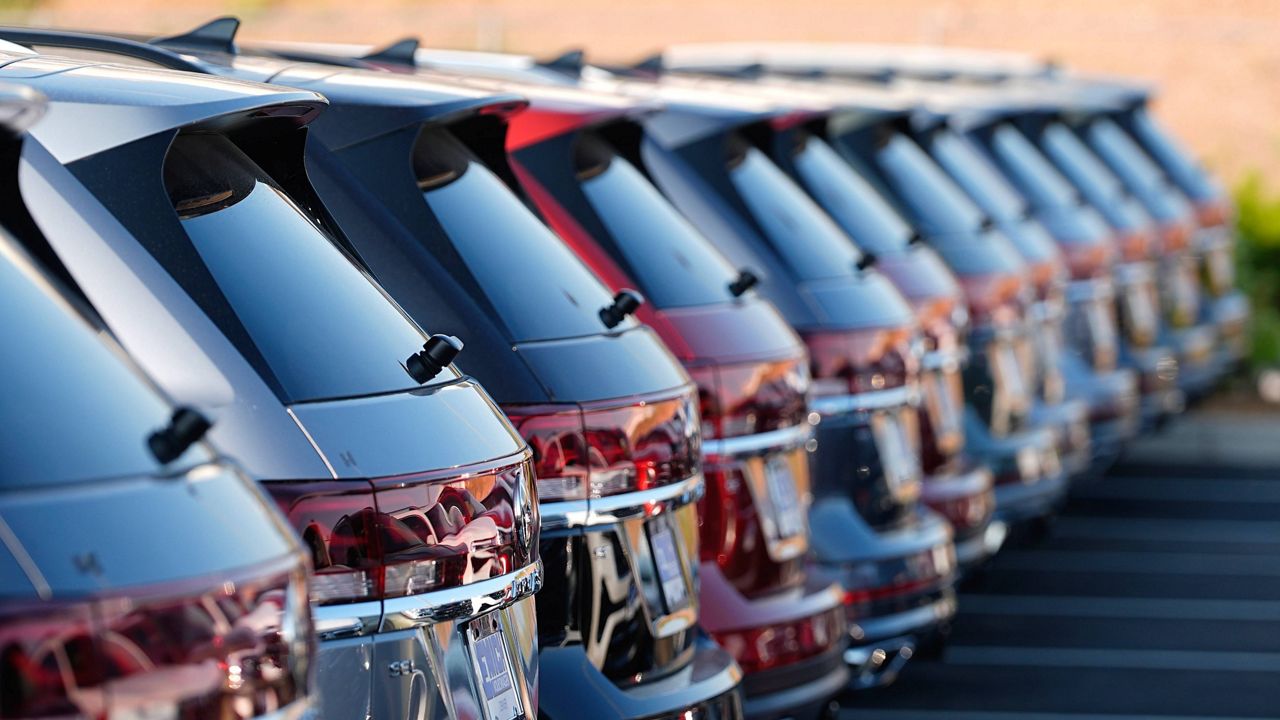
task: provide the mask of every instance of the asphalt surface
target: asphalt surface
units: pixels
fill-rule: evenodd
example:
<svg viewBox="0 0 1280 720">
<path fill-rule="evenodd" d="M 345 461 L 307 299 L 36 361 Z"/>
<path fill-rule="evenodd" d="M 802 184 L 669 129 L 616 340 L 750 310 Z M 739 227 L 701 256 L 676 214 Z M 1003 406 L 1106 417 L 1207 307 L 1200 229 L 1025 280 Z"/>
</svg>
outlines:
<svg viewBox="0 0 1280 720">
<path fill-rule="evenodd" d="M 961 593 L 959 614 L 949 646 L 939 662 L 912 660 L 895 686 L 844 699 L 841 718 L 865 720 L 1128 720 L 1135 718 L 1224 719 L 1280 717 L 1280 418 L 1280 414 L 1247 423 L 1255 433 L 1267 424 L 1271 456 L 1253 454 L 1247 462 L 1229 466 L 1230 444 L 1246 442 L 1242 434 L 1216 441 L 1214 452 L 1187 456 L 1185 437 L 1200 437 L 1195 425 L 1216 427 L 1213 416 L 1192 419 L 1189 427 L 1147 442 L 1104 478 L 1077 485 L 1063 514 L 1041 541 L 1004 550 L 979 581 Z"/>
</svg>

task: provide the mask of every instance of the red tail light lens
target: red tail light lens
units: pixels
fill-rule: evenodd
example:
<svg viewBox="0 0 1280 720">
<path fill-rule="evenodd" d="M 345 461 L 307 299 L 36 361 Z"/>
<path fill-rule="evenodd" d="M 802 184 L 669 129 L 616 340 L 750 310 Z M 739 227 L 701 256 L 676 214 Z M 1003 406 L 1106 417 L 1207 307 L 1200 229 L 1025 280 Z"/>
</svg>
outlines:
<svg viewBox="0 0 1280 720">
<path fill-rule="evenodd" d="M 997 274 L 976 276 L 962 276 L 960 280 L 968 302 L 972 324 L 977 325 L 989 325 L 1006 326 L 1016 323 L 1021 317 L 1024 310 L 1023 303 L 1024 281 L 1019 275 L 1001 273 Z"/>
<path fill-rule="evenodd" d="M 715 638 L 734 658 L 745 673 L 750 674 L 797 663 L 829 651 L 842 641 L 847 627 L 843 608 L 836 607 L 822 613 L 793 622 L 737 631 L 713 633 Z"/>
<path fill-rule="evenodd" d="M 668 485 L 691 477 L 701 470 L 701 432 L 693 390 L 673 396 L 638 399 L 626 405 L 567 409 L 563 406 L 511 406 L 504 408 L 513 423 L 533 449 L 540 499 L 544 502 L 598 498 Z"/>
<path fill-rule="evenodd" d="M 1227 225 L 1231 218 L 1232 210 L 1228 202 L 1220 200 L 1213 200 L 1196 203 L 1196 211 L 1197 221 L 1200 227 L 1207 228 Z"/>
<path fill-rule="evenodd" d="M 865 393 L 902 386 L 914 380 L 918 372 L 918 359 L 910 346 L 913 329 L 908 327 L 807 334 L 805 340 L 810 352 L 814 395 L 821 397 Z"/>
<path fill-rule="evenodd" d="M 1160 243 L 1160 251 L 1167 254 L 1183 251 L 1190 247 L 1192 229 L 1187 223 L 1177 222 L 1161 224 L 1158 231 Z"/>
<path fill-rule="evenodd" d="M 269 482 L 266 486 L 311 553 L 315 574 L 312 585 L 312 601 L 319 604 L 409 596 L 507 574 L 534 561 L 538 520 L 532 492 L 533 470 L 529 460 L 499 467 L 377 479 L 373 481 Z"/>
<path fill-rule="evenodd" d="M 810 380 L 806 357 L 800 357 L 777 361 L 726 365 L 689 369 L 699 389 L 702 420 L 705 436 L 715 438 L 746 436 L 804 423 L 808 413 L 807 402 Z"/>
<path fill-rule="evenodd" d="M 109 717 L 163 717 L 237 719 L 260 716 L 307 697 L 313 638 L 303 569 L 278 566 L 269 570 L 166 587 L 140 589 L 127 596 L 116 596 L 74 605 L 5 607 L 0 623 L 0 718 Z"/>
<path fill-rule="evenodd" d="M 1064 254 L 1072 279 L 1083 280 L 1106 275 L 1115 259 L 1116 252 L 1114 247 L 1106 243 L 1081 243 L 1067 245 L 1063 247 Z"/>
<path fill-rule="evenodd" d="M 1156 244 L 1156 236 L 1151 232 L 1145 229 L 1132 231 L 1121 235 L 1117 238 L 1116 244 L 1119 249 L 1120 255 L 1124 262 L 1142 262 L 1150 259 L 1155 250 Z"/>
</svg>

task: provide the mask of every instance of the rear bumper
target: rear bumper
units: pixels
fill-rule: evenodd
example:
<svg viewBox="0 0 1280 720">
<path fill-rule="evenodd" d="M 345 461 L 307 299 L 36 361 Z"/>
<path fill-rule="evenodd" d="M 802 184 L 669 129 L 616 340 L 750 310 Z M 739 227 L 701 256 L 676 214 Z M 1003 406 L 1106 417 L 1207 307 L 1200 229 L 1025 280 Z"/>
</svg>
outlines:
<svg viewBox="0 0 1280 720">
<path fill-rule="evenodd" d="M 391 601 L 315 607 L 316 630 L 320 638 L 316 660 L 317 716 L 327 717 L 418 717 L 447 702 L 480 713 L 483 701 L 475 675 L 469 672 L 468 626 L 477 603 L 492 601 L 494 608 L 482 614 L 496 619 L 503 632 L 518 699 L 527 713 L 537 713 L 537 630 L 534 601 L 529 595 L 541 585 L 541 569 L 535 565 L 505 576 L 438 593 L 430 593 Z M 450 607 L 463 614 L 463 619 L 431 621 L 414 619 Z M 450 606 L 444 592 L 463 599 Z"/>
<path fill-rule="evenodd" d="M 1247 299 L 1241 292 L 1235 291 L 1226 295 L 1213 299 L 1209 305 L 1209 317 L 1215 328 L 1218 336 L 1216 347 L 1215 359 L 1219 372 L 1224 374 L 1232 372 L 1245 357 L 1247 353 L 1247 328 L 1250 312 Z"/>
<path fill-rule="evenodd" d="M 845 689 L 852 675 L 844 659 L 845 643 L 823 655 L 783 667 L 748 675 L 743 682 L 744 696 L 744 715 L 752 720 L 819 720 L 829 708 L 834 698 Z"/>
<path fill-rule="evenodd" d="M 858 690 L 890 684 L 895 680 L 902 669 L 913 656 L 922 639 L 934 634 L 949 625 L 956 612 L 955 592 L 949 588 L 939 592 L 928 601 L 912 609 L 860 623 L 860 627 L 867 634 L 863 640 L 856 639 L 843 656 L 851 669 L 850 689 Z"/>
<path fill-rule="evenodd" d="M 983 434 L 973 433 L 983 440 L 980 446 L 973 442 L 975 452 L 988 464 L 996 478 L 995 494 L 996 500 L 995 517 L 1009 525 L 1050 514 L 1064 498 L 1067 487 L 1067 476 L 1058 460 L 1056 435 L 1051 427 L 1035 427 L 1000 438 L 993 438 L 981 427 Z"/>
<path fill-rule="evenodd" d="M 1081 400 L 1069 400 L 1053 404 L 1038 403 L 1031 416 L 1035 423 L 1051 428 L 1054 431 L 1059 462 L 1064 472 L 1069 476 L 1076 476 L 1088 471 L 1093 458 L 1090 423 L 1090 409 L 1088 404 Z"/>
<path fill-rule="evenodd" d="M 992 528 L 996 503 L 991 472 L 987 467 L 960 457 L 955 470 L 946 467 L 924 480 L 921 499 L 929 508 L 946 518 L 952 524 L 956 558 L 962 572 L 983 562 L 997 551 L 1003 542 L 1004 534 L 1001 527 Z"/>
<path fill-rule="evenodd" d="M 628 687 L 620 687 L 604 676 L 591 662 L 581 644 L 542 649 L 539 655 L 540 673 L 540 716 L 554 719 L 601 718 L 677 718 L 692 717 L 708 720 L 735 720 L 741 713 L 740 683 L 743 675 L 728 653 L 706 636 L 699 636 L 693 643 L 693 658 L 679 670 L 664 677 Z"/>
<path fill-rule="evenodd" d="M 1185 329 L 1170 331 L 1169 337 L 1178 359 L 1178 387 L 1190 401 L 1206 395 L 1217 382 L 1220 376 L 1220 367 L 1215 361 L 1216 356 L 1215 343 L 1216 330 L 1212 325 L 1203 324 Z"/>
</svg>

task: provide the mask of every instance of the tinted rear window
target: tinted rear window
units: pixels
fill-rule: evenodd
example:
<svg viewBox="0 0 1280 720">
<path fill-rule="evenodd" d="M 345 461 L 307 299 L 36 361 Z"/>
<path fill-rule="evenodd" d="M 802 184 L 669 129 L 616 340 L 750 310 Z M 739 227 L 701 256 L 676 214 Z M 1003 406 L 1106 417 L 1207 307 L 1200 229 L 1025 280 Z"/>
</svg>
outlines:
<svg viewBox="0 0 1280 720">
<path fill-rule="evenodd" d="M 907 223 L 879 192 L 829 145 L 818 137 L 803 137 L 793 158 L 796 170 L 807 189 L 863 250 L 884 254 L 902 251 L 907 247 L 913 232 Z"/>
<path fill-rule="evenodd" d="M 211 277 L 291 402 L 357 396 L 417 387 L 400 363 L 423 345 L 423 335 L 331 241 L 247 156 L 221 135 L 178 135 L 165 162 L 165 184 L 183 227 Z M 438 383 L 455 377 L 448 369 L 435 378 Z"/>
<path fill-rule="evenodd" d="M 444 129 L 426 129 L 419 138 L 414 155 L 415 169 L 425 200 L 476 281 L 517 342 L 575 337 L 602 333 L 606 330 L 597 313 L 613 301 L 610 292 L 560 239 L 523 205 L 507 186 Z M 616 329 L 621 330 L 636 324 L 630 317 Z"/>
<path fill-rule="evenodd" d="M 739 275 L 728 261 L 676 211 L 635 167 L 614 153 L 598 138 L 583 136 L 578 149 L 578 172 L 583 192 L 610 233 L 650 299 L 659 307 L 684 307 L 725 302 L 731 299 L 728 287 Z"/>
<path fill-rule="evenodd" d="M 1088 123 L 1083 130 L 1087 142 L 1156 217 L 1163 220 L 1175 219 L 1190 212 L 1183 197 L 1168 183 L 1161 170 L 1132 138 L 1113 122 L 1103 117 Z"/>
<path fill-rule="evenodd" d="M 94 479 L 152 474 L 158 467 L 146 446 L 147 436 L 168 424 L 170 409 L 95 332 L 73 309 L 32 273 L 19 268 L 26 261 L 15 254 L 7 240 L 0 240 L 0 324 L 6 335 L 0 346 L 0 372 L 8 380 L 0 407 L 0 454 L 6 465 L 0 475 L 0 489 L 63 484 Z M 188 456 L 203 452 L 196 447 Z"/>
<path fill-rule="evenodd" d="M 770 242 L 800 279 L 813 280 L 846 276 L 853 273 L 860 254 L 847 236 L 787 175 L 757 148 L 733 144 L 730 148 L 730 175 L 731 181 Z"/>
<path fill-rule="evenodd" d="M 1147 151 L 1152 154 L 1180 187 L 1195 198 L 1202 200 L 1216 199 L 1223 193 L 1213 179 L 1193 158 L 1189 151 L 1170 135 L 1145 109 L 1140 108 L 1133 111 L 1129 118 L 1129 127 Z"/>
<path fill-rule="evenodd" d="M 996 128 L 991 137 L 991 149 L 1013 182 L 1040 208 L 1055 208 L 1070 207 L 1076 204 L 1077 195 L 1072 187 L 1023 133 L 1009 124 L 1003 124 Z"/>
<path fill-rule="evenodd" d="M 894 132 L 875 152 L 875 160 L 900 198 L 903 205 L 916 217 L 926 234 L 944 234 L 974 231 L 983 224 L 983 213 L 916 143 L 900 133 Z"/>
<path fill-rule="evenodd" d="M 973 145 L 971 140 L 962 137 L 950 129 L 943 129 L 931 134 L 928 144 L 934 158 L 964 189 L 987 214 L 999 219 L 1014 219 L 1020 217 L 1026 209 L 1026 202 L 982 153 Z"/>
</svg>

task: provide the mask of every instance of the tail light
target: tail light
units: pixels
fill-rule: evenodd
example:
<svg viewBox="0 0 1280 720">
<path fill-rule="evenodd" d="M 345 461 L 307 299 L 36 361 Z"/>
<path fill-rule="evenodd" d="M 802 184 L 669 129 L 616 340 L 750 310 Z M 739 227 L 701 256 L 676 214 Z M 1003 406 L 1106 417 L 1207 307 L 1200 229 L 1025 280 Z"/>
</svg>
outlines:
<svg viewBox="0 0 1280 720">
<path fill-rule="evenodd" d="M 793 622 L 737 631 L 718 632 L 713 634 L 718 643 L 734 658 L 745 673 L 750 674 L 797 663 L 829 651 L 842 641 L 847 627 L 843 609 L 838 606 L 821 613 Z"/>
<path fill-rule="evenodd" d="M 535 561 L 538 519 L 532 488 L 533 468 L 529 460 L 509 464 L 361 481 L 269 482 L 264 485 L 310 550 L 314 571 L 311 598 L 317 605 L 408 596 L 457 586 L 510 573 Z"/>
<path fill-rule="evenodd" d="M 1196 203 L 1195 209 L 1198 225 L 1203 228 L 1208 228 L 1228 225 L 1231 218 L 1232 210 L 1229 204 L 1222 200 L 1210 200 Z"/>
<path fill-rule="evenodd" d="M 994 512 L 994 494 L 990 492 L 980 492 L 975 494 L 946 499 L 935 502 L 930 502 L 930 508 L 944 516 L 952 526 L 956 534 L 963 534 L 974 529 L 985 525 Z"/>
<path fill-rule="evenodd" d="M 1021 319 L 1024 309 L 1023 295 L 1025 291 L 1023 279 L 1015 274 L 1000 273 L 996 274 L 976 276 L 962 276 L 960 280 L 970 307 L 970 316 L 974 325 L 983 325 L 1006 326 L 1017 323 Z"/>
<path fill-rule="evenodd" d="M 540 501 L 545 503 L 606 497 L 674 484 L 697 474 L 701 468 L 701 432 L 693 390 L 674 395 L 637 399 L 625 405 L 588 405 L 568 410 L 563 406 L 511 406 L 503 408 L 533 451 Z"/>
<path fill-rule="evenodd" d="M 1063 246 L 1064 254 L 1072 279 L 1081 280 L 1087 280 L 1107 274 L 1115 257 L 1115 248 L 1106 243 L 1079 243 Z"/>
<path fill-rule="evenodd" d="M 700 409 L 705 437 L 722 438 L 746 436 L 802 424 L 808 415 L 807 399 L 810 383 L 809 370 L 803 357 L 786 360 L 696 368 L 691 368 L 690 373 L 699 389 Z"/>
<path fill-rule="evenodd" d="M 716 563 L 728 581 L 748 598 L 804 582 L 803 555 L 807 548 L 806 497 L 808 490 L 808 453 L 810 420 L 807 403 L 809 384 L 807 360 L 804 356 L 784 360 L 693 368 L 689 371 L 699 387 L 703 424 L 709 436 L 720 439 L 745 438 L 749 451 L 721 453 L 718 442 L 708 443 L 705 468 L 706 491 L 699 504 L 701 560 Z M 753 443 L 751 437 L 791 429 L 797 431 L 784 437 L 761 437 L 762 444 Z"/>
<path fill-rule="evenodd" d="M 1137 263 L 1149 260 L 1156 251 L 1156 235 L 1148 229 L 1140 229 L 1121 234 L 1116 241 L 1120 256 L 1123 262 Z"/>
<path fill-rule="evenodd" d="M 172 717 L 225 720 L 258 717 L 306 698 L 309 689 L 312 636 L 305 575 L 300 565 L 281 565 L 240 575 L 140 589 L 80 604 L 46 603 L 25 607 L 5 606 L 0 621 L 0 718 L 125 717 Z"/>
<path fill-rule="evenodd" d="M 804 336 L 810 353 L 814 394 L 819 397 L 841 396 L 871 392 L 907 385 L 914 380 L 918 372 L 918 356 L 911 348 L 913 329 L 908 327 L 834 332 L 811 333 Z"/>
<path fill-rule="evenodd" d="M 1187 250 L 1190 246 L 1192 233 L 1192 229 L 1187 223 L 1181 222 L 1161 223 L 1158 229 L 1158 235 L 1160 243 L 1160 252 L 1167 254 L 1175 253 Z"/>
</svg>

